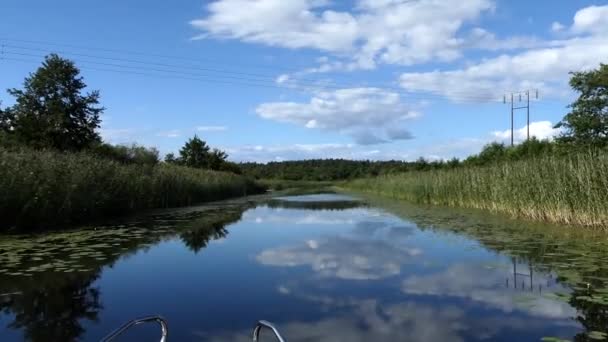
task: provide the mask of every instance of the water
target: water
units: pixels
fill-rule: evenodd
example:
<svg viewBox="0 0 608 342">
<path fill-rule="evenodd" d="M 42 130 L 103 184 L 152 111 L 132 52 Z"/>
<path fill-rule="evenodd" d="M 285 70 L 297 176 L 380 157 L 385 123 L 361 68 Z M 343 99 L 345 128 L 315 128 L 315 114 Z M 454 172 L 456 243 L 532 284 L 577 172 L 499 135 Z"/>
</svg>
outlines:
<svg viewBox="0 0 608 342">
<path fill-rule="evenodd" d="M 148 215 L 100 227 L 34 236 L 0 237 L 0 341 L 96 341 L 126 321 L 139 316 L 159 313 L 169 321 L 170 341 L 248 341 L 253 323 L 261 318 L 274 322 L 288 341 L 519 341 L 603 339 L 608 326 L 608 293 L 606 289 L 608 250 L 605 234 L 579 234 L 570 229 L 526 225 L 520 222 L 440 209 L 423 209 L 369 199 L 361 200 L 344 195 L 324 194 L 233 202 Z M 143 325 L 129 331 L 121 341 L 155 341 L 160 334 L 156 325 Z"/>
</svg>

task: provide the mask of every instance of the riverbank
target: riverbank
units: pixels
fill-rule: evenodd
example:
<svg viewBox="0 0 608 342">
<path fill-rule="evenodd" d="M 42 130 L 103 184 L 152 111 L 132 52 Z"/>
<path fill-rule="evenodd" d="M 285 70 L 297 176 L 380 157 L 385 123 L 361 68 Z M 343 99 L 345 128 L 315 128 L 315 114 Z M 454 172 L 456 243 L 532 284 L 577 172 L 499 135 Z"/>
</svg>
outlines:
<svg viewBox="0 0 608 342">
<path fill-rule="evenodd" d="M 264 187 L 245 177 L 230 173 L 204 170 L 163 163 L 156 165 L 125 164 L 84 153 L 64 153 L 52 151 L 36 151 L 30 150 L 12 151 L 0 148 L 0 231 L 33 229 L 40 230 L 65 225 L 88 222 L 94 220 L 122 215 L 148 209 L 177 207 L 247 195 L 262 192 Z"/>
<path fill-rule="evenodd" d="M 480 209 L 507 214 L 515 217 L 547 222 L 589 227 L 608 228 L 608 152 L 594 153 L 581 152 L 565 156 L 552 155 L 524 160 L 499 162 L 491 165 L 478 167 L 461 167 L 450 170 L 437 170 L 396 174 L 356 180 L 343 185 L 348 189 L 377 194 L 418 204 L 447 206 Z"/>
</svg>

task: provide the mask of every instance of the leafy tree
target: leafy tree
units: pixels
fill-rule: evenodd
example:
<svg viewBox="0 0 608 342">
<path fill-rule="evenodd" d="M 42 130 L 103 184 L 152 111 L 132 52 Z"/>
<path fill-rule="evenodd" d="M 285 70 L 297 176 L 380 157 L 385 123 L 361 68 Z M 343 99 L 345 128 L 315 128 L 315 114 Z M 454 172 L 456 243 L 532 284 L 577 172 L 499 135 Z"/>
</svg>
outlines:
<svg viewBox="0 0 608 342">
<path fill-rule="evenodd" d="M 0 131 L 4 132 L 8 132 L 9 131 L 11 126 L 12 118 L 11 112 L 7 109 L 3 110 L 1 106 L 2 102 L 0 102 Z"/>
<path fill-rule="evenodd" d="M 490 162 L 500 161 L 504 159 L 507 153 L 507 149 L 503 143 L 494 142 L 485 146 L 479 154 L 478 158 L 481 164 L 486 164 Z"/>
<path fill-rule="evenodd" d="M 173 164 L 177 164 L 178 162 L 178 160 L 173 153 L 169 153 L 165 156 L 164 161 L 166 163 Z"/>
<path fill-rule="evenodd" d="M 12 113 L 9 108 L 3 109 L 0 106 L 0 146 L 6 148 L 10 148 L 19 147 L 15 140 L 14 134 L 12 134 L 12 130 L 11 126 L 14 119 Z"/>
<path fill-rule="evenodd" d="M 124 164 L 128 164 L 149 165 L 153 166 L 159 163 L 159 151 L 155 148 L 149 148 L 135 144 L 129 145 L 114 145 L 103 143 L 93 147 L 92 152 L 102 157 L 114 160 Z"/>
<path fill-rule="evenodd" d="M 213 170 L 222 170 L 222 168 L 228 156 L 225 152 L 218 149 L 214 148 L 209 157 L 209 167 Z"/>
<path fill-rule="evenodd" d="M 589 71 L 571 73 L 570 86 L 576 91 L 580 93 L 579 97 L 574 103 L 570 105 L 571 111 L 554 127 L 566 129 L 559 139 L 563 142 L 573 143 L 577 145 L 596 147 L 606 146 L 608 143 L 608 65 L 602 63 L 598 69 Z"/>
<path fill-rule="evenodd" d="M 210 148 L 203 139 L 202 141 L 196 134 L 193 138 L 189 139 L 179 152 L 180 156 L 180 163 L 186 166 L 196 168 L 209 168 L 210 164 Z"/>
<path fill-rule="evenodd" d="M 41 67 L 34 73 L 25 78 L 23 89 L 8 89 L 9 94 L 16 98 L 16 103 L 9 111 L 9 115 L 3 114 L 2 125 L 13 134 L 18 141 L 36 148 L 43 148 L 50 147 L 62 150 L 81 150 L 88 147 L 93 143 L 101 141 L 96 131 L 100 123 L 100 115 L 105 109 L 99 106 L 99 91 L 94 91 L 82 94 L 86 87 L 79 70 L 72 61 L 62 58 L 54 54 L 46 57 Z"/>
</svg>

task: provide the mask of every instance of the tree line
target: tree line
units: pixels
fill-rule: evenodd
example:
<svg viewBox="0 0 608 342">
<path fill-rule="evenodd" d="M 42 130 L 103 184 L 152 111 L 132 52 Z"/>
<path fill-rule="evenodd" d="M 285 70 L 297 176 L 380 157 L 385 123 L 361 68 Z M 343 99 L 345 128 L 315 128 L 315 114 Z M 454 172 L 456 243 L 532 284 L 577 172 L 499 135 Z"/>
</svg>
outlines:
<svg viewBox="0 0 608 342">
<path fill-rule="evenodd" d="M 155 165 L 161 162 L 159 151 L 153 147 L 146 147 L 135 144 L 129 145 L 113 145 L 103 141 L 98 131 L 101 124 L 101 115 L 106 109 L 100 105 L 100 92 L 96 90 L 85 93 L 87 86 L 77 67 L 73 61 L 51 54 L 45 58 L 42 66 L 25 78 L 22 89 L 14 88 L 8 90 L 9 94 L 15 98 L 15 104 L 3 109 L 0 102 L 0 147 L 11 150 L 26 148 L 37 150 L 50 149 L 65 152 L 85 152 L 126 164 Z M 218 149 L 212 149 L 196 135 L 185 143 L 177 157 L 172 154 L 166 155 L 165 162 L 194 168 L 225 171 L 240 173 L 238 165 L 227 161 L 228 154 Z"/>
</svg>

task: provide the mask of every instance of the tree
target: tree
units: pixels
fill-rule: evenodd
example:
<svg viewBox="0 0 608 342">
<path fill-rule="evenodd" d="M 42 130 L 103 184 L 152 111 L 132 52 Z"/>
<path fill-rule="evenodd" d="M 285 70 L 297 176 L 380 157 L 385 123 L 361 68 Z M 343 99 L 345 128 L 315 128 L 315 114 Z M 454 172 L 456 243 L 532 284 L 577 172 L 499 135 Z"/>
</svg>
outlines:
<svg viewBox="0 0 608 342">
<path fill-rule="evenodd" d="M 223 168 L 224 163 L 225 163 L 228 156 L 225 152 L 218 149 L 214 148 L 210 155 L 209 160 L 209 167 L 213 170 L 222 170 Z"/>
<path fill-rule="evenodd" d="M 165 163 L 172 164 L 177 164 L 178 162 L 178 160 L 173 153 L 169 153 L 165 156 L 164 161 Z"/>
<path fill-rule="evenodd" d="M 589 71 L 571 73 L 570 86 L 580 94 L 577 100 L 568 107 L 572 110 L 554 127 L 566 129 L 559 139 L 561 142 L 572 143 L 585 146 L 598 147 L 606 146 L 608 143 L 608 65 L 602 63 L 598 69 Z"/>
<path fill-rule="evenodd" d="M 202 140 L 196 135 L 193 138 L 189 139 L 179 152 L 180 156 L 180 163 L 186 166 L 196 168 L 209 168 L 210 164 L 210 149 L 206 142 Z"/>
<path fill-rule="evenodd" d="M 86 86 L 79 70 L 72 61 L 62 58 L 54 54 L 46 57 L 41 67 L 34 73 L 25 78 L 23 89 L 8 89 L 9 94 L 16 98 L 16 104 L 9 110 L 11 118 L 2 120 L 18 142 L 37 148 L 43 148 L 50 147 L 62 150 L 81 150 L 90 146 L 95 142 L 99 142 L 100 138 L 96 130 L 100 125 L 100 115 L 105 109 L 99 106 L 99 91 L 94 91 L 82 94 Z"/>
</svg>

